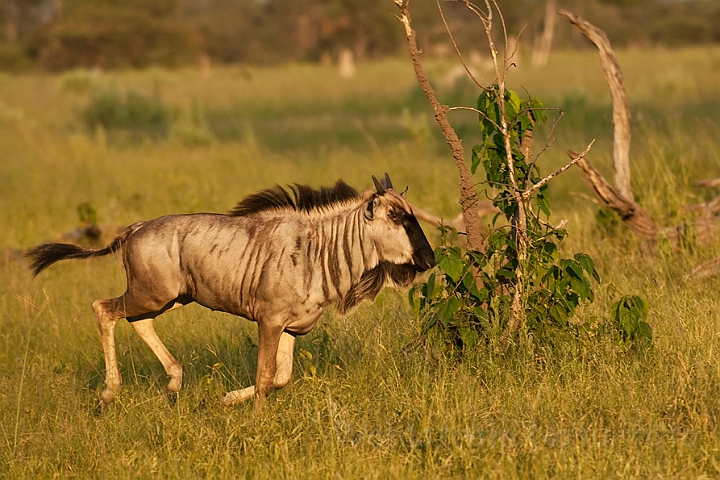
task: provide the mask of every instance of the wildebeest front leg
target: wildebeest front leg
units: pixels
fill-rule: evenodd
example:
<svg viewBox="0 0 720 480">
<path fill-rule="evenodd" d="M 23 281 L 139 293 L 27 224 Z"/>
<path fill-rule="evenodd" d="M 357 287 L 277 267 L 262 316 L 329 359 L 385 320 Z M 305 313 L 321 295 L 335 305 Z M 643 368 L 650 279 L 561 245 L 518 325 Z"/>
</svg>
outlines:
<svg viewBox="0 0 720 480">
<path fill-rule="evenodd" d="M 280 337 L 277 350 L 276 359 L 276 368 L 272 387 L 277 388 L 281 388 L 288 384 L 292 376 L 295 336 L 287 332 L 283 332 Z M 232 391 L 226 394 L 223 399 L 223 403 L 227 406 L 233 405 L 254 397 L 256 394 L 256 385 L 251 386 L 241 390 Z"/>
<path fill-rule="evenodd" d="M 163 343 L 158 337 L 153 325 L 154 319 L 137 320 L 131 323 L 137 333 L 151 349 L 163 366 L 170 380 L 167 386 L 168 390 L 174 394 L 180 391 L 182 384 L 182 368 L 180 364 L 167 349 Z"/>
<path fill-rule="evenodd" d="M 294 347 L 296 337 L 288 332 L 283 332 L 280 338 L 276 359 L 276 371 L 274 379 L 273 387 L 278 388 L 282 388 L 288 384 L 292 376 Z"/>
</svg>

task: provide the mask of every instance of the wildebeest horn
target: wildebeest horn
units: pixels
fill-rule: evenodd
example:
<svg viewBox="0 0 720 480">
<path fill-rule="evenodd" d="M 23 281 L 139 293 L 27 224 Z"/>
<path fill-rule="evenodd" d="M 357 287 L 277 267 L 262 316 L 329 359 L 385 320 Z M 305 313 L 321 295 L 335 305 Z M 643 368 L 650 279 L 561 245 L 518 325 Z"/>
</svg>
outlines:
<svg viewBox="0 0 720 480">
<path fill-rule="evenodd" d="M 389 176 L 387 172 L 385 172 L 385 177 L 384 182 L 386 190 L 387 189 L 393 188 L 393 186 Z"/>
<path fill-rule="evenodd" d="M 377 179 L 373 174 L 372 178 L 378 194 L 382 194 L 381 195 L 385 193 L 385 188 Z"/>
</svg>

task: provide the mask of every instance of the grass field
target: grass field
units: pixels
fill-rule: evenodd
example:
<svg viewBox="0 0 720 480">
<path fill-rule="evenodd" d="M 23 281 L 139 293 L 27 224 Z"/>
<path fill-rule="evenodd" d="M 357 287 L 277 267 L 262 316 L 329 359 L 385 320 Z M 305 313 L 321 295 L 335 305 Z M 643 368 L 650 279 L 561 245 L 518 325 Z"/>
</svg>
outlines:
<svg viewBox="0 0 720 480">
<path fill-rule="evenodd" d="M 603 281 L 596 288 L 597 301 L 581 310 L 577 321 L 607 325 L 611 303 L 624 294 L 639 294 L 649 302 L 654 347 L 644 352 L 627 351 L 610 333 L 548 345 L 528 343 L 503 354 L 482 350 L 460 362 L 444 359 L 435 348 L 415 343 L 422 322 L 411 315 L 404 292 L 387 291 L 345 319 L 326 312 L 313 332 L 298 340 L 293 381 L 271 396 L 262 414 L 253 416 L 251 403 L 224 409 L 218 400 L 222 392 L 249 385 L 254 377 L 257 335 L 255 324 L 193 305 L 162 316 L 156 323 L 158 333 L 185 368 L 184 385 L 176 406 L 166 400 L 163 368 L 126 322 L 117 325 L 117 346 L 125 385 L 114 403 L 101 414 L 95 412 L 104 377 L 102 351 L 90 303 L 123 293 L 124 275 L 118 258 L 60 263 L 33 280 L 15 251 L 55 238 L 79 225 L 78 205 L 91 204 L 100 223 L 119 226 L 169 213 L 230 210 L 242 196 L 276 183 L 331 184 L 340 177 L 360 189 L 372 186 L 370 176 L 389 171 L 396 185 L 409 185 L 410 201 L 448 219 L 459 213 L 456 170 L 405 58 L 358 65 L 357 77 L 341 81 L 333 68 L 306 65 L 216 68 L 207 79 L 195 70 L 0 76 L 0 447 L 0 478 L 432 478 L 436 477 L 523 478 L 714 478 L 720 476 L 720 309 L 717 280 L 694 282 L 689 273 L 696 264 L 720 254 L 719 244 L 676 251 L 647 251 L 625 227 L 596 221 L 597 202 L 574 168 L 553 182 L 554 221 L 569 220 L 565 252 L 584 251 L 594 257 Z M 697 179 L 720 177 L 720 47 L 619 52 L 633 112 L 633 187 L 639 200 L 660 224 L 672 225 L 693 219 L 680 206 L 709 199 L 717 193 L 692 186 Z M 610 176 L 612 151 L 610 102 L 595 51 L 555 53 L 547 67 L 534 70 L 521 62 L 509 83 L 565 110 L 553 147 L 539 161 L 544 173 L 564 163 L 566 148 L 580 150 L 597 137 L 589 159 Z M 466 83 L 441 85 L 453 62 L 432 60 L 426 67 L 445 101 L 472 106 L 478 93 Z M 468 151 L 478 141 L 474 116 L 455 112 L 452 117 Z M 132 128 L 121 114 L 147 120 L 147 129 Z M 438 236 L 426 225 L 431 242 Z"/>
</svg>

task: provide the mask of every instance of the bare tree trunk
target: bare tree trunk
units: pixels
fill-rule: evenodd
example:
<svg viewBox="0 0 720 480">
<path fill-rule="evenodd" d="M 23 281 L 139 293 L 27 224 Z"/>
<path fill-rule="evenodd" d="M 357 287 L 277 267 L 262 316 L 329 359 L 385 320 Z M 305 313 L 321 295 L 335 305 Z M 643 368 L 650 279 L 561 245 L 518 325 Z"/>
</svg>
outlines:
<svg viewBox="0 0 720 480">
<path fill-rule="evenodd" d="M 538 43 L 537 43 L 533 52 L 532 61 L 532 66 L 537 67 L 545 66 L 548 62 L 554 36 L 554 32 L 556 15 L 556 0 L 547 0 L 545 11 L 543 32 Z"/>
<path fill-rule="evenodd" d="M 467 245 L 469 249 L 479 251 L 483 249 L 482 225 L 480 219 L 477 193 L 469 170 L 465 161 L 464 149 L 461 141 L 447 119 L 448 106 L 439 103 L 419 61 L 420 53 L 416 41 L 416 33 L 411 27 L 411 22 L 407 4 L 407 0 L 395 0 L 400 10 L 399 18 L 405 28 L 406 38 L 411 56 L 414 70 L 417 79 L 431 104 L 436 119 L 446 140 L 452 151 L 460 177 L 460 203 L 462 208 L 467 238 Z"/>
</svg>

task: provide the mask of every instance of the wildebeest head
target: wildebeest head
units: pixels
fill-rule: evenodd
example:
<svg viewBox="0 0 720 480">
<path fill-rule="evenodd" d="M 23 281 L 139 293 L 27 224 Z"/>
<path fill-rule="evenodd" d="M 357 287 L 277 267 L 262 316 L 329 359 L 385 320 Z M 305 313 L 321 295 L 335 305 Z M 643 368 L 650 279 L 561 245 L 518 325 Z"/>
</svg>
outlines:
<svg viewBox="0 0 720 480">
<path fill-rule="evenodd" d="M 363 207 L 370 237 L 377 249 L 380 261 L 400 265 L 412 265 L 416 271 L 426 271 L 436 265 L 433 251 L 413 212 L 411 207 L 402 194 L 397 193 L 393 187 L 387 172 L 382 182 L 378 181 L 373 175 L 376 192 L 366 194 L 366 200 Z"/>
</svg>

